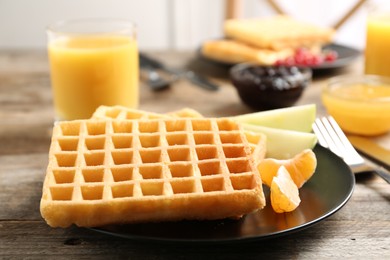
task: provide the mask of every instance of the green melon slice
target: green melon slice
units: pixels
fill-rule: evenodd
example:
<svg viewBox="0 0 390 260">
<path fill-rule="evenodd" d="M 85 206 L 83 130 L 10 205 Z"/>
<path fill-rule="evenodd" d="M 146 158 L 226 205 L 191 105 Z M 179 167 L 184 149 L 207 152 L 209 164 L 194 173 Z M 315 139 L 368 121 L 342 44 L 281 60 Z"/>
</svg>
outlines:
<svg viewBox="0 0 390 260">
<path fill-rule="evenodd" d="M 234 120 L 239 123 L 243 123 L 248 124 L 268 127 L 282 129 L 291 130 L 308 133 L 312 131 L 312 124 L 314 123 L 316 116 L 316 104 L 305 105 L 285 108 L 271 110 L 252 113 L 231 117 Z"/>
<path fill-rule="evenodd" d="M 267 148 L 266 157 L 278 159 L 288 159 L 293 157 L 297 154 L 306 149 L 312 149 L 315 145 L 317 141 L 315 134 L 311 133 L 280 129 L 272 128 L 263 126 L 259 126 L 247 124 L 241 124 L 246 131 L 250 131 L 258 133 L 263 133 L 267 138 Z"/>
</svg>

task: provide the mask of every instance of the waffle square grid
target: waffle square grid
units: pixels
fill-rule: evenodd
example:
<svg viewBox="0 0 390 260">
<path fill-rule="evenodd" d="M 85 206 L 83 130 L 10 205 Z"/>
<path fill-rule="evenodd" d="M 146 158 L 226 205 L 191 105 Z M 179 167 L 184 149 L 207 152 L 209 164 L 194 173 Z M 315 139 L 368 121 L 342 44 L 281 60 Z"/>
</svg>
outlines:
<svg viewBox="0 0 390 260">
<path fill-rule="evenodd" d="M 74 224 L 81 226 L 97 226 L 106 224 L 191 219 L 214 219 L 240 216 L 263 207 L 265 203 L 260 178 L 251 155 L 251 150 L 245 135 L 238 125 L 227 119 L 150 119 L 146 120 L 81 120 L 58 123 L 54 128 L 47 171 L 41 203 L 41 212 L 49 225 L 65 227 Z"/>
</svg>

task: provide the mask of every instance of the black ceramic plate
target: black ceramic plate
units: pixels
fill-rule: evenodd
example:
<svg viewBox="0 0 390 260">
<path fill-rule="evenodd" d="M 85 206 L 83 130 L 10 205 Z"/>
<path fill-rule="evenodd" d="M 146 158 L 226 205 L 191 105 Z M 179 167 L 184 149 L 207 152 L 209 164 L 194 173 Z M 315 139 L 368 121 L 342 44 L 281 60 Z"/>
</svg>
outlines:
<svg viewBox="0 0 390 260">
<path fill-rule="evenodd" d="M 338 53 L 338 57 L 335 61 L 331 62 L 325 62 L 319 65 L 309 67 L 313 70 L 319 70 L 334 69 L 343 67 L 349 64 L 361 54 L 359 50 L 349 47 L 343 45 L 335 44 L 330 44 L 328 45 L 323 47 L 323 50 L 332 50 L 337 52 Z"/>
<path fill-rule="evenodd" d="M 315 71 L 334 69 L 341 68 L 347 65 L 348 65 L 362 53 L 359 50 L 346 46 L 338 44 L 330 44 L 323 47 L 323 50 L 333 50 L 337 52 L 338 53 L 338 57 L 335 61 L 331 62 L 325 62 L 319 65 L 313 66 L 306 66 L 308 67 Z M 235 65 L 235 64 L 211 59 L 202 55 L 200 51 L 199 52 L 199 56 L 203 59 L 210 62 L 223 66 L 225 66 L 229 67 Z"/>
<path fill-rule="evenodd" d="M 165 242 L 217 243 L 240 242 L 253 240 L 264 239 L 287 234 L 304 229 L 328 217 L 340 209 L 349 199 L 352 194 L 355 182 L 354 176 L 349 167 L 338 157 L 328 150 L 317 145 L 314 150 L 316 154 L 318 163 L 316 171 L 312 178 L 300 189 L 301 205 L 294 211 L 289 213 L 279 214 L 275 213 L 270 205 L 269 190 L 265 189 L 267 206 L 263 210 L 250 214 L 239 220 L 197 221 L 187 221 L 167 223 L 155 223 L 107 226 L 93 229 L 110 235 L 137 240 L 143 240 Z"/>
</svg>

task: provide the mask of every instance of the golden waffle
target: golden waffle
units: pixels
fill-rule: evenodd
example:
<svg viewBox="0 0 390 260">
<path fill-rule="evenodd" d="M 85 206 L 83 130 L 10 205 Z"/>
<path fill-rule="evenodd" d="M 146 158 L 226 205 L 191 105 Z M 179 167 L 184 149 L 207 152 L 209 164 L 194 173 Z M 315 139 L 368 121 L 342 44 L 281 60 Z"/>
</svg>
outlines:
<svg viewBox="0 0 390 260">
<path fill-rule="evenodd" d="M 106 118 L 123 120 L 130 119 L 151 119 L 166 118 L 170 118 L 170 116 L 157 113 L 149 112 L 141 110 L 133 109 L 121 106 L 99 106 L 93 114 L 92 117 L 94 119 L 102 119 Z"/>
<path fill-rule="evenodd" d="M 324 28 L 308 23 L 296 20 L 287 16 L 272 16 L 274 17 L 247 19 L 233 19 L 225 21 L 224 28 L 225 36 L 260 48 L 279 50 L 286 48 L 294 48 L 304 46 L 320 45 L 331 41 L 334 34 L 334 30 L 330 28 Z"/>
<path fill-rule="evenodd" d="M 93 114 L 91 118 L 94 119 L 146 119 L 169 118 L 173 117 L 186 118 L 203 118 L 203 116 L 198 112 L 194 110 L 189 108 L 185 108 L 178 110 L 169 112 L 166 114 L 162 114 L 150 112 L 142 110 L 134 109 L 121 106 L 99 106 Z"/>
<path fill-rule="evenodd" d="M 41 213 L 49 225 L 55 227 L 66 227 L 72 224 L 88 227 L 110 224 L 156 221 L 171 221 L 187 219 L 217 219 L 240 216 L 261 209 L 265 204 L 261 180 L 254 163 L 248 142 L 239 125 L 228 119 L 184 119 L 99 120 L 81 120 L 60 122 L 54 126 L 47 170 L 41 202 Z"/>
<path fill-rule="evenodd" d="M 185 108 L 164 114 L 155 113 L 146 111 L 133 109 L 121 106 L 101 106 L 93 113 L 92 119 L 129 119 L 166 118 L 204 118 L 201 114 L 195 110 L 189 108 Z M 253 156 L 256 162 L 257 163 L 265 158 L 266 151 L 266 136 L 260 133 L 256 133 L 247 131 L 244 132 L 251 148 Z"/>
<path fill-rule="evenodd" d="M 253 62 L 262 65 L 272 65 L 278 60 L 284 59 L 294 55 L 294 49 L 290 48 L 286 48 L 281 50 L 275 50 L 260 48 L 243 43 L 235 40 L 222 39 L 220 40 L 212 40 L 204 42 L 201 49 L 202 55 L 208 58 L 213 60 L 231 63 Z"/>
<path fill-rule="evenodd" d="M 203 118 L 203 115 L 199 113 L 199 112 L 193 109 L 187 108 L 183 108 L 183 109 L 172 111 L 165 114 L 172 117 L 187 118 Z"/>
</svg>

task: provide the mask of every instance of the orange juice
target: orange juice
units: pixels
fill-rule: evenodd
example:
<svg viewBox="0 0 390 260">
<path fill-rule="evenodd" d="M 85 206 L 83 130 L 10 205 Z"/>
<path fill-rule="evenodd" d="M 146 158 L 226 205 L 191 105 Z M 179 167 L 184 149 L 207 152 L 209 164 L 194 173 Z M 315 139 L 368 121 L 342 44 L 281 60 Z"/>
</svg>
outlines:
<svg viewBox="0 0 390 260">
<path fill-rule="evenodd" d="M 329 114 L 333 116 L 343 130 L 349 133 L 365 135 L 377 135 L 387 133 L 390 129 L 390 85 L 376 84 L 355 83 L 355 84 L 338 85 L 324 90 L 322 96 L 322 101 Z"/>
<path fill-rule="evenodd" d="M 387 15 L 372 15 L 368 17 L 367 22 L 366 48 L 365 55 L 365 74 L 373 74 L 385 76 L 390 76 L 390 68 L 389 64 L 390 56 L 390 13 Z"/>
<path fill-rule="evenodd" d="M 98 106 L 103 105 L 120 105 L 132 108 L 137 108 L 139 100 L 138 79 L 139 75 L 138 52 L 136 40 L 127 36 L 115 35 L 97 36 L 90 35 L 86 36 L 73 36 L 64 38 L 60 37 L 50 42 L 48 47 L 55 109 L 58 117 L 63 120 L 82 119 L 89 118 Z"/>
</svg>

